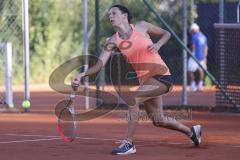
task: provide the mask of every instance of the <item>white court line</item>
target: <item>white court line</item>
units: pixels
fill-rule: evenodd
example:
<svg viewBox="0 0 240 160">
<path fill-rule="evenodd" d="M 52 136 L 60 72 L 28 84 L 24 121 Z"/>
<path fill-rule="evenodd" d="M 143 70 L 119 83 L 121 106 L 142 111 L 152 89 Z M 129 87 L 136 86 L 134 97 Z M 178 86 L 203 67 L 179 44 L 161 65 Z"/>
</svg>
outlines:
<svg viewBox="0 0 240 160">
<path fill-rule="evenodd" d="M 60 140 L 62 138 L 49 138 L 45 139 L 40 139 L 26 140 L 11 141 L 8 141 L 0 142 L 0 144 L 4 144 L 17 143 L 33 142 L 46 141 L 56 140 Z M 108 139 L 94 138 L 79 137 L 76 137 L 76 139 L 92 140 L 96 140 L 109 141 L 116 141 L 116 139 Z"/>
<path fill-rule="evenodd" d="M 48 138 L 59 137 L 61 136 L 56 136 L 42 135 L 38 135 L 24 134 L 13 134 L 9 133 L 11 134 L 0 134 L 0 136 L 17 136 L 30 137 L 43 137 Z"/>
<path fill-rule="evenodd" d="M 4 144 L 19 143 L 33 142 L 48 141 L 57 140 L 61 140 L 61 137 L 59 136 L 41 135 L 22 134 L 0 134 L 0 136 L 12 136 L 29 137 L 42 137 L 44 138 L 37 139 L 33 139 L 31 140 L 27 139 L 23 140 L 9 141 L 0 142 L 0 144 Z M 76 139 L 88 140 L 92 140 L 109 141 L 115 141 L 115 143 L 118 143 L 122 140 L 111 138 L 103 138 L 85 137 L 76 137 Z M 173 142 L 163 142 L 159 141 L 158 144 L 162 144 L 179 145 L 187 144 L 189 143 Z M 139 144 L 136 146 L 141 147 L 147 146 L 152 144 L 150 143 L 146 144 Z M 136 143 L 140 143 L 143 142 L 147 143 L 147 141 L 136 140 Z M 240 145 L 231 145 L 231 147 L 238 148 L 240 148 Z"/>
<path fill-rule="evenodd" d="M 233 147 L 240 148 L 240 146 L 231 146 Z"/>
<path fill-rule="evenodd" d="M 0 144 L 4 144 L 17 143 L 31 142 L 47 141 L 56 140 L 62 139 L 60 138 L 50 138 L 48 139 L 41 139 L 27 140 L 11 141 L 0 142 Z"/>
<path fill-rule="evenodd" d="M 30 140 L 26 140 L 12 141 L 0 142 L 0 144 L 17 143 L 31 142 L 44 141 L 59 140 L 62 138 L 59 136 L 41 135 L 24 134 L 14 134 L 8 133 L 10 134 L 0 134 L 1 137 L 2 135 L 9 136 L 14 136 L 31 137 L 42 137 L 44 138 Z M 120 139 L 110 138 L 103 138 L 87 137 L 76 137 L 76 139 L 88 140 L 92 140 L 109 141 L 115 141 L 115 143 L 118 143 L 122 141 Z M 163 142 L 159 141 L 158 144 L 162 144 L 179 145 L 186 144 L 188 143 L 174 142 Z M 136 143 L 144 142 L 142 141 L 140 141 L 136 140 Z M 137 146 L 146 146 L 144 145 L 138 144 L 140 145 Z M 145 144 L 147 145 L 149 144 Z"/>
<path fill-rule="evenodd" d="M 158 141 L 160 142 L 156 142 L 156 144 L 153 145 L 157 145 L 160 144 L 164 144 L 167 145 L 165 144 L 170 145 L 184 145 L 189 143 L 174 142 L 162 142 Z M 147 144 L 139 144 L 136 146 L 141 146 L 142 147 L 152 145 L 154 144 L 150 143 L 149 143 Z M 141 141 L 136 141 L 139 142 L 143 142 Z M 147 141 L 143 141 L 146 142 L 147 143 Z M 191 144 L 190 143 L 190 145 L 191 145 Z"/>
<path fill-rule="evenodd" d="M 95 138 L 81 137 L 77 137 L 78 139 L 91 140 L 96 140 L 109 141 L 122 141 L 118 139 L 104 138 Z"/>
<path fill-rule="evenodd" d="M 0 144 L 18 143 L 33 142 L 44 141 L 59 140 L 62 138 L 59 136 L 53 136 L 43 135 L 39 135 L 23 134 L 0 134 L 0 136 L 12 136 L 29 137 L 42 137 L 44 138 L 37 139 L 33 139 L 31 140 L 27 139 L 23 140 L 9 141 L 0 142 Z M 121 141 L 117 139 L 103 138 L 98 138 L 82 137 L 76 137 L 76 139 L 90 140 L 94 140 L 109 141 Z"/>
<path fill-rule="evenodd" d="M 14 134 L 8 133 L 10 134 L 0 134 L 0 136 L 18 136 L 22 137 L 20 136 L 27 137 L 36 137 L 51 138 L 60 138 L 60 136 L 56 136 L 44 135 L 40 135 L 24 134 Z M 119 139 L 107 138 L 103 138 L 87 137 L 78 137 L 80 136 L 76 137 L 76 139 L 80 139 L 91 140 L 97 140 L 112 141 L 120 141 Z"/>
</svg>

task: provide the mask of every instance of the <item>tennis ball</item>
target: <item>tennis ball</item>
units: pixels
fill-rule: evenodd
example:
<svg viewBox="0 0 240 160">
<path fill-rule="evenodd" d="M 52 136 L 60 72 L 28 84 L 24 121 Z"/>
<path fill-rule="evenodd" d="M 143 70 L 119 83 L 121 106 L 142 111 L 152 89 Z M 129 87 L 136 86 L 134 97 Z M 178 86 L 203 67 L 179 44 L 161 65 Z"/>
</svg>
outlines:
<svg viewBox="0 0 240 160">
<path fill-rule="evenodd" d="M 22 102 L 22 106 L 25 110 L 26 109 L 30 108 L 30 101 L 26 100 L 25 100 Z"/>
</svg>

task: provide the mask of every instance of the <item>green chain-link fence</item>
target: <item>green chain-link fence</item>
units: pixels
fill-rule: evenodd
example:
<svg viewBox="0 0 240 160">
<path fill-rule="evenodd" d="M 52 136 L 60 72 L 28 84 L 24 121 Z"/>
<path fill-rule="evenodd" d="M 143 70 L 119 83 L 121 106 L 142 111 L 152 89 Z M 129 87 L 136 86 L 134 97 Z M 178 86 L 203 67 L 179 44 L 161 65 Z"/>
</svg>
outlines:
<svg viewBox="0 0 240 160">
<path fill-rule="evenodd" d="M 23 61 L 22 54 L 23 56 L 23 45 L 22 16 L 22 1 L 20 0 L 1 0 L 0 3 L 0 43 L 11 43 L 12 45 L 12 51 L 13 71 L 13 80 L 16 81 L 22 81 L 23 79 L 23 68 L 19 67 L 22 65 Z M 0 84 L 4 84 L 3 67 L 1 67 L 0 72 Z M 3 62 L 3 55 L 1 50 L 0 59 L 0 63 L 2 66 Z"/>
</svg>

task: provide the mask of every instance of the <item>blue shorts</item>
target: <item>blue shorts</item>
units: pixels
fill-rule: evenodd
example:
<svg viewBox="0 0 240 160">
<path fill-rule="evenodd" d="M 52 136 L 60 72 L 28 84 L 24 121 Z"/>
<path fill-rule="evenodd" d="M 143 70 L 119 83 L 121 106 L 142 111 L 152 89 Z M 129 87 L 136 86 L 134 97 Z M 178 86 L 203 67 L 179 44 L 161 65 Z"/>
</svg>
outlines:
<svg viewBox="0 0 240 160">
<path fill-rule="evenodd" d="M 167 86 L 168 87 L 168 91 L 167 92 L 171 91 L 172 87 L 174 83 L 174 79 L 172 75 L 156 75 L 151 78 L 153 78 L 160 82 L 161 82 Z"/>
</svg>

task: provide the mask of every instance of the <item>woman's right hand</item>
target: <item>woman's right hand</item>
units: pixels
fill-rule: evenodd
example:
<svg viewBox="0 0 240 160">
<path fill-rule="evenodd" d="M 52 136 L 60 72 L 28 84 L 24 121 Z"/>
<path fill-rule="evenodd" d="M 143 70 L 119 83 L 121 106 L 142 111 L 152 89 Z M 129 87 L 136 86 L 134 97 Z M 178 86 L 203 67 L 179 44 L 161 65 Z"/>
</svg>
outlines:
<svg viewBox="0 0 240 160">
<path fill-rule="evenodd" d="M 73 86 L 71 87 L 78 87 L 80 85 L 82 77 L 83 78 L 85 74 L 86 73 L 81 73 L 77 75 L 73 80 L 71 85 Z"/>
</svg>

